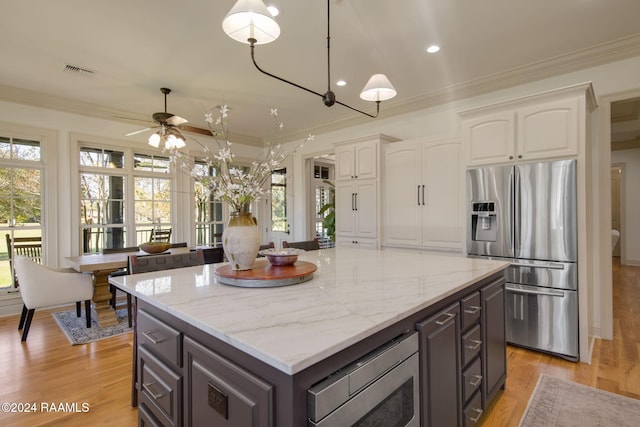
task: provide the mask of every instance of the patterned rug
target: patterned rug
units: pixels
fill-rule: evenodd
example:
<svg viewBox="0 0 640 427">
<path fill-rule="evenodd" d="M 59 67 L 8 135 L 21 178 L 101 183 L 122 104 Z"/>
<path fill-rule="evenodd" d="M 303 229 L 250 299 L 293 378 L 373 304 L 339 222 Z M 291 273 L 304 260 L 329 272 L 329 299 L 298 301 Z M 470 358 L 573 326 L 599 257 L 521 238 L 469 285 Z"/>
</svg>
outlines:
<svg viewBox="0 0 640 427">
<path fill-rule="evenodd" d="M 76 310 L 71 310 L 51 313 L 53 317 L 71 344 L 74 345 L 84 344 L 119 335 L 130 332 L 132 330 L 128 325 L 127 311 L 126 308 L 116 310 L 118 320 L 118 324 L 106 327 L 99 327 L 95 319 L 92 318 L 92 328 L 86 328 L 86 319 L 83 306 L 82 317 L 76 317 Z"/>
<path fill-rule="evenodd" d="M 530 399 L 524 415 L 520 422 L 520 427 L 547 427 L 558 426 L 593 427 L 598 426 L 635 427 L 640 425 L 640 401 L 583 385 L 542 374 Z"/>
</svg>

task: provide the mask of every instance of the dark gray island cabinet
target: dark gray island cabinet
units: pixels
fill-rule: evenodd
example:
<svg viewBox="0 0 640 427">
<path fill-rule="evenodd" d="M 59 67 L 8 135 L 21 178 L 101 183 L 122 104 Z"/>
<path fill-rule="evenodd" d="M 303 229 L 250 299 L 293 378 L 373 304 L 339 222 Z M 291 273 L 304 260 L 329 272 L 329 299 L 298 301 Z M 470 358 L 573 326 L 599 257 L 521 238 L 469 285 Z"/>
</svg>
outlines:
<svg viewBox="0 0 640 427">
<path fill-rule="evenodd" d="M 417 360 L 408 390 L 418 390 L 416 401 L 409 401 L 410 410 L 416 414 L 410 426 L 473 426 L 505 384 L 506 358 L 503 263 L 452 258 L 428 259 L 440 267 L 434 274 L 406 273 L 404 285 L 397 282 L 391 286 L 385 273 L 378 268 L 370 277 L 363 277 L 377 260 L 358 260 L 361 255 L 336 249 L 351 262 L 348 275 L 344 275 L 333 249 L 317 255 L 320 273 L 312 281 L 270 294 L 222 286 L 213 281 L 203 287 L 201 277 L 210 277 L 209 266 L 173 270 L 170 291 L 163 273 L 147 273 L 116 280 L 114 284 L 130 291 L 136 295 L 136 330 L 137 368 L 134 378 L 137 392 L 140 426 L 256 426 L 287 427 L 311 425 L 308 392 L 314 385 L 342 375 L 342 369 L 377 354 L 399 337 L 411 336 L 417 351 L 409 359 Z M 322 314 L 338 336 L 354 335 L 352 341 L 319 352 L 334 341 L 330 327 L 321 335 L 314 328 Z M 227 298 L 229 323 L 211 320 L 213 315 L 203 313 L 218 300 Z M 276 299 L 290 310 L 277 319 L 265 314 Z M 279 348 L 284 348 L 281 354 L 302 355 L 293 363 L 282 365 L 277 357 Z M 199 286 L 180 290 L 189 273 L 200 281 Z M 321 306 L 316 310 L 298 301 L 315 292 L 311 299 Z M 362 315 L 373 325 L 362 329 L 356 319 Z M 263 333 L 253 335 L 257 320 L 266 324 Z M 297 311 L 302 306 L 312 320 L 307 324 Z M 249 314 L 248 307 L 259 310 L 262 299 L 265 313 Z M 336 307 L 349 308 L 341 314 L 349 323 L 342 323 Z M 235 293 L 242 296 L 242 304 L 231 302 Z M 347 278 L 353 282 L 348 288 L 340 284 Z M 320 425 L 353 425 L 324 421 Z M 353 274 L 353 265 L 367 266 Z M 359 286 L 371 291 L 361 294 Z M 390 371 L 385 371 L 380 378 L 388 376 Z"/>
</svg>

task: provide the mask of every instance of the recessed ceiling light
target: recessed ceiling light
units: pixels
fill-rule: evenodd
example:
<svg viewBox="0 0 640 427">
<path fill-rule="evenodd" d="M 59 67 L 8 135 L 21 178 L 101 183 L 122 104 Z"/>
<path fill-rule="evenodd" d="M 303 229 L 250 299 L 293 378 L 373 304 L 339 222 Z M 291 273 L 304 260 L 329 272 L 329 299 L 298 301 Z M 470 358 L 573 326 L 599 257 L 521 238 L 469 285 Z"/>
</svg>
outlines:
<svg viewBox="0 0 640 427">
<path fill-rule="evenodd" d="M 435 53 L 439 51 L 440 49 L 441 48 L 437 45 L 431 45 L 426 49 L 428 53 Z"/>
<path fill-rule="evenodd" d="M 274 6 L 268 6 L 267 8 L 273 17 L 275 17 L 279 15 L 279 10 Z"/>
<path fill-rule="evenodd" d="M 342 80 L 338 80 L 336 83 L 337 86 L 344 86 L 348 83 L 346 81 Z"/>
</svg>

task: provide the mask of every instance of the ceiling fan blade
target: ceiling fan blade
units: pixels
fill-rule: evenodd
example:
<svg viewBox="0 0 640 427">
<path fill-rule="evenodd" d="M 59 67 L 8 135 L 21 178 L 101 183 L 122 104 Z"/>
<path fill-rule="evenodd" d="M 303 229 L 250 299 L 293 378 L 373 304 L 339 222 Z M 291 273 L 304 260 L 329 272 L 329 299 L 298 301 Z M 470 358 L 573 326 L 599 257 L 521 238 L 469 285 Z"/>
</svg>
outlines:
<svg viewBox="0 0 640 427">
<path fill-rule="evenodd" d="M 213 136 L 213 135 L 209 129 L 207 129 L 191 126 L 187 126 L 183 125 L 178 128 L 187 132 L 205 135 L 208 136 Z"/>
<path fill-rule="evenodd" d="M 152 127 L 147 127 L 149 128 L 146 128 L 134 131 L 124 134 L 124 136 L 132 136 L 141 133 L 145 132 L 152 129 Z"/>
<path fill-rule="evenodd" d="M 188 122 L 189 121 L 181 117 L 174 115 L 172 115 L 172 116 L 166 119 L 166 123 L 173 126 L 178 126 Z"/>
</svg>

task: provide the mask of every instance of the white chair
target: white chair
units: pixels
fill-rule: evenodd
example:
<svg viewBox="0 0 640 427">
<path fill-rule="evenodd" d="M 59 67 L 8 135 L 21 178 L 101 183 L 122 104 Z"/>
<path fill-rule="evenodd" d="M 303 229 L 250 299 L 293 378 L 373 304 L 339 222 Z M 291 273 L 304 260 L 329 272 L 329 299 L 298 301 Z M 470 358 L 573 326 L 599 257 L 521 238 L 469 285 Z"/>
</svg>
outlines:
<svg viewBox="0 0 640 427">
<path fill-rule="evenodd" d="M 26 341 L 32 319 L 36 309 L 44 308 L 76 302 L 76 316 L 81 317 L 81 301 L 85 302 L 87 328 L 91 328 L 91 299 L 94 291 L 91 275 L 76 272 L 71 269 L 52 269 L 36 263 L 25 256 L 14 256 L 14 268 L 20 284 L 20 291 L 24 304 L 18 330 L 23 330 L 22 341 Z"/>
</svg>

